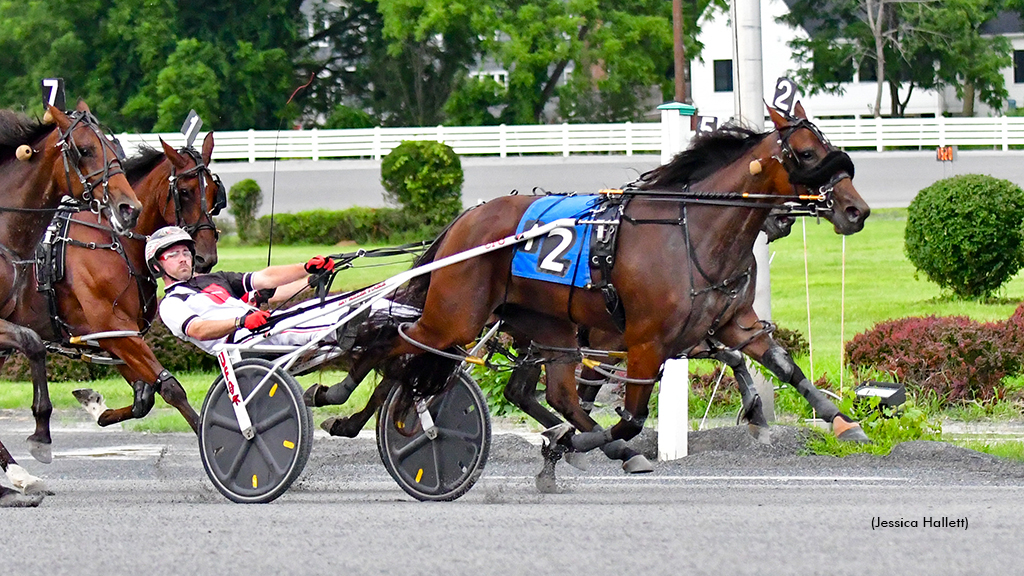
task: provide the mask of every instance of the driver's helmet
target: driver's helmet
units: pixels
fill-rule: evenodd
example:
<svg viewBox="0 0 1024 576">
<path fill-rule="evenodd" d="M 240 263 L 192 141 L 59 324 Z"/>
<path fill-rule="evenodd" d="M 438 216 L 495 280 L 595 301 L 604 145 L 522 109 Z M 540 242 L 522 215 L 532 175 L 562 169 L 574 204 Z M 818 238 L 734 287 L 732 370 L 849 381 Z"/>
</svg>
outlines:
<svg viewBox="0 0 1024 576">
<path fill-rule="evenodd" d="M 178 244 L 185 244 L 195 258 L 195 243 L 192 237 L 180 227 L 174 226 L 166 226 L 156 231 L 148 238 L 145 248 L 145 257 L 147 265 L 151 272 L 159 277 L 163 274 L 163 270 L 159 263 L 159 256 L 169 248 Z"/>
</svg>

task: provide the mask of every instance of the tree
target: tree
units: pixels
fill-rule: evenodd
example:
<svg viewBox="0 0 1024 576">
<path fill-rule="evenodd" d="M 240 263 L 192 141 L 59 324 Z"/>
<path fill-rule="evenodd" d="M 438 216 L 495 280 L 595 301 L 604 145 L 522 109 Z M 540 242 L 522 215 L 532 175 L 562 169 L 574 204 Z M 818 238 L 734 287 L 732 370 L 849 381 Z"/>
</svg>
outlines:
<svg viewBox="0 0 1024 576">
<path fill-rule="evenodd" d="M 1008 64 L 1009 44 L 1004 38 L 984 38 L 979 31 L 982 23 L 996 16 L 1004 0 L 946 0 L 939 2 L 900 0 L 834 0 L 824 3 L 813 0 L 795 0 L 780 21 L 805 30 L 809 36 L 796 38 L 789 43 L 801 68 L 795 71 L 796 79 L 812 94 L 818 92 L 842 93 L 842 83 L 851 80 L 854 66 L 877 81 L 877 90 L 873 113 L 878 118 L 881 114 L 881 100 L 884 82 L 889 84 L 892 116 L 902 116 L 914 88 L 934 89 L 951 85 L 965 101 L 965 113 L 973 114 L 973 91 L 977 89 L 983 101 L 998 109 L 1006 97 L 1000 69 Z"/>
<path fill-rule="evenodd" d="M 673 50 L 671 3 L 651 0 L 491 0 L 479 15 L 477 28 L 485 39 L 486 54 L 510 71 L 506 105 L 502 119 L 508 123 L 534 123 L 544 121 L 549 104 L 557 97 L 562 118 L 588 121 L 617 121 L 634 119 L 647 111 L 643 101 L 651 96 L 651 88 L 660 88 L 660 99 L 672 97 Z M 725 6 L 720 0 L 686 1 L 685 51 L 691 59 L 698 56 L 701 47 L 695 40 L 698 19 L 712 6 Z"/>
</svg>

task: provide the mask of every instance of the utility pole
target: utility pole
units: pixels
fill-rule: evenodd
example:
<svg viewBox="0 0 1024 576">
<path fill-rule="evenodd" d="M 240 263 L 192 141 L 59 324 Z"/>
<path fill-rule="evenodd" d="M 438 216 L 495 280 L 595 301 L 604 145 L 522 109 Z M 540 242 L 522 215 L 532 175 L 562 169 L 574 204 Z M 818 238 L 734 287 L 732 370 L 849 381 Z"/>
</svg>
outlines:
<svg viewBox="0 0 1024 576">
<path fill-rule="evenodd" d="M 681 103 L 687 103 L 687 91 L 685 75 L 685 50 L 683 38 L 683 21 L 682 0 L 672 0 L 674 48 L 675 97 L 675 101 Z"/>
<path fill-rule="evenodd" d="M 760 0 L 733 0 L 732 11 L 734 46 L 734 85 L 735 119 L 760 132 L 765 130 L 765 115 Z M 758 317 L 764 320 L 771 320 L 771 288 L 769 266 L 769 254 L 766 235 L 762 231 L 754 244 L 754 253 L 757 269 L 754 310 Z M 774 421 L 774 385 L 756 371 L 750 371 L 762 401 L 765 417 L 770 421 Z"/>
</svg>

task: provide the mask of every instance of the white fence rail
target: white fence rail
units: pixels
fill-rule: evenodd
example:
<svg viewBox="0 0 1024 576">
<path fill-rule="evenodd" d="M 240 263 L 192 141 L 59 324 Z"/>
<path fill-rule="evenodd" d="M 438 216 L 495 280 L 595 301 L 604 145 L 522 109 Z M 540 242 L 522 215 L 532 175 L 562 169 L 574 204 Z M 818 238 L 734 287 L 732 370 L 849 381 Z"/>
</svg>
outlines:
<svg viewBox="0 0 1024 576">
<path fill-rule="evenodd" d="M 657 153 L 662 149 L 662 123 L 627 123 L 617 124 L 579 124 L 467 127 L 383 128 L 340 130 L 236 131 L 216 132 L 215 160 L 227 160 L 312 159 L 365 158 L 380 159 L 404 140 L 435 140 L 445 142 L 461 155 L 492 155 L 504 157 L 511 155 L 613 153 L 629 155 L 640 152 Z M 1007 150 L 1012 146 L 1024 147 L 1024 117 L 972 118 L 945 118 L 818 120 L 817 124 L 836 146 L 846 149 L 930 148 L 949 145 L 986 147 Z M 117 136 L 130 153 L 140 143 L 158 147 L 160 136 L 170 144 L 180 145 L 183 137 L 177 133 L 158 134 L 122 134 Z"/>
</svg>

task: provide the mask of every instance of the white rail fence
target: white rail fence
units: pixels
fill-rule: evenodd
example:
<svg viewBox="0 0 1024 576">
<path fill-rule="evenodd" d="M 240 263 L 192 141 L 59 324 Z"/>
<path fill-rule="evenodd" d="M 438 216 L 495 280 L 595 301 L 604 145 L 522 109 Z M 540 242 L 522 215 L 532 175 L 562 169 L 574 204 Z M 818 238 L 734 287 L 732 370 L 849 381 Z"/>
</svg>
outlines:
<svg viewBox="0 0 1024 576">
<path fill-rule="evenodd" d="M 662 148 L 662 123 L 627 123 L 616 124 L 580 124 L 466 127 L 382 128 L 338 130 L 236 131 L 215 132 L 214 159 L 222 160 L 312 159 L 370 158 L 379 160 L 404 140 L 434 140 L 445 142 L 461 155 L 489 155 L 502 157 L 537 154 L 563 155 L 598 153 L 659 153 Z M 817 124 L 835 145 L 844 149 L 874 149 L 911 148 L 924 149 L 948 145 L 982 147 L 1005 150 L 1015 147 L 1024 147 L 1024 117 L 972 118 L 945 118 L 818 120 Z M 183 137 L 177 133 L 157 134 L 122 134 L 117 136 L 130 155 L 138 144 L 158 146 L 160 137 L 172 145 L 180 145 Z"/>
</svg>

